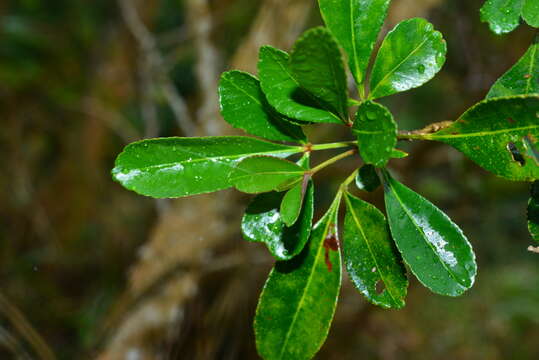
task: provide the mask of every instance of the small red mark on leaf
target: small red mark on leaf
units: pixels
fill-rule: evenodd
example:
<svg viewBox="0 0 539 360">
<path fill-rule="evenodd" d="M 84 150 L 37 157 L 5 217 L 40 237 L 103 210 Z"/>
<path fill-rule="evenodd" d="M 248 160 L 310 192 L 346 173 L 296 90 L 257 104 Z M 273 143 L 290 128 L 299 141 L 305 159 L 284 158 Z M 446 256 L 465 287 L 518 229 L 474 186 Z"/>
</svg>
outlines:
<svg viewBox="0 0 539 360">
<path fill-rule="evenodd" d="M 335 235 L 329 235 L 324 241 L 323 248 L 324 246 L 325 252 L 325 262 L 329 272 L 333 271 L 332 270 L 333 266 L 330 260 L 329 255 L 330 250 L 333 251 L 338 251 L 338 243 L 337 239 Z"/>
<path fill-rule="evenodd" d="M 507 120 L 510 124 L 514 124 L 515 122 L 515 120 L 511 118 L 507 118 Z"/>
</svg>

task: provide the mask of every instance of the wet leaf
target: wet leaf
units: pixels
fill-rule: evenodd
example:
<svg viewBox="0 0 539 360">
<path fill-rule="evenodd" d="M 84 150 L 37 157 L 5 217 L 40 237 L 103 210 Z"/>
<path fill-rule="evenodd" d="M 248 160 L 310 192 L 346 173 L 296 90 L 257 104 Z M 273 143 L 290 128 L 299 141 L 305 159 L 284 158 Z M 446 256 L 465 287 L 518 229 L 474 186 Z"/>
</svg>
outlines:
<svg viewBox="0 0 539 360">
<path fill-rule="evenodd" d="M 323 108 L 337 115 L 345 121 L 348 117 L 348 106 L 347 85 L 342 56 L 337 43 L 329 31 L 321 26 L 307 31 L 297 40 L 292 51 L 290 61 L 290 68 L 300 86 L 315 98 L 321 104 Z"/>
<path fill-rule="evenodd" d="M 451 296 L 459 296 L 473 285 L 477 269 L 474 254 L 470 244 L 458 226 L 451 221 L 448 216 L 427 200 L 394 179 L 384 169 L 385 200 L 387 213 L 392 235 L 399 250 L 411 270 L 421 283 L 437 294 Z"/>
<path fill-rule="evenodd" d="M 525 0 L 524 3 L 522 12 L 522 16 L 525 21 L 531 26 L 535 27 L 539 27 L 539 1 L 535 0 Z"/>
<path fill-rule="evenodd" d="M 248 207 L 243 218 L 241 227 L 244 238 L 249 241 L 265 243 L 272 254 L 278 260 L 289 260 L 301 252 L 309 238 L 311 231 L 314 207 L 314 187 L 311 180 L 307 186 L 305 197 L 296 222 L 290 227 L 285 224 L 282 213 L 279 209 L 283 198 L 283 194 L 274 192 L 261 194 L 256 196 Z"/>
<path fill-rule="evenodd" d="M 230 174 L 230 182 L 240 191 L 247 193 L 259 193 L 273 191 L 279 191 L 289 185 L 291 186 L 297 182 L 300 182 L 306 169 L 290 161 L 274 157 L 266 156 L 255 156 L 249 157 L 239 163 Z"/>
<path fill-rule="evenodd" d="M 343 248 L 343 256 L 350 278 L 358 290 L 372 303 L 387 308 L 402 308 L 405 304 L 408 282 L 402 260 L 390 236 L 388 224 L 384 215 L 373 206 L 347 193 L 345 199 L 347 211 L 344 223 Z"/>
<path fill-rule="evenodd" d="M 539 242 L 539 181 L 535 181 L 532 186 L 531 192 L 531 196 L 530 200 L 528 204 L 528 226 L 530 233 L 532 237 L 535 241 Z"/>
<path fill-rule="evenodd" d="M 291 71 L 289 65 L 289 55 L 285 52 L 269 46 L 263 46 L 260 50 L 258 67 L 261 86 L 268 101 L 278 112 L 292 119 L 304 122 L 325 123 L 342 123 L 341 119 L 333 113 L 323 109 L 321 104 L 311 95 L 301 88 L 298 81 Z"/>
<path fill-rule="evenodd" d="M 484 4 L 480 11 L 481 15 L 481 21 L 489 23 L 489 27 L 494 33 L 499 34 L 507 33 L 512 31 L 519 25 L 522 8 L 525 0 L 487 0 Z"/>
<path fill-rule="evenodd" d="M 382 44 L 375 61 L 370 82 L 371 92 L 369 98 L 374 99 L 379 98 L 418 87 L 431 80 L 443 66 L 447 49 L 445 41 L 440 32 L 434 30 L 432 25 L 423 19 L 413 18 L 402 22 L 389 32 Z"/>
<path fill-rule="evenodd" d="M 436 133 L 428 135 L 422 138 L 444 142 L 454 147 L 485 169 L 499 176 L 516 181 L 532 181 L 539 178 L 539 164 L 537 156 L 537 144 L 539 137 L 539 95 L 528 95 L 486 100 L 473 107 L 463 114 L 456 122 Z"/>
<path fill-rule="evenodd" d="M 391 0 L 319 0 L 320 10 L 323 18 L 326 25 L 344 49 L 348 55 L 349 66 L 358 85 L 364 81 L 367 68 L 373 49 L 386 16 L 390 1 Z"/>
<path fill-rule="evenodd" d="M 524 55 L 512 68 L 496 81 L 490 90 L 487 96 L 487 99 L 491 98 L 518 95 L 524 95 L 536 93 L 539 93 L 539 37 L 537 37 L 535 43 L 530 46 L 530 47 Z"/>
<path fill-rule="evenodd" d="M 270 140 L 285 141 L 305 141 L 306 139 L 300 127 L 289 122 L 274 110 L 271 107 L 267 102 L 257 79 L 249 74 L 239 71 L 230 71 L 222 74 L 219 86 L 219 93 L 221 109 L 221 113 L 226 121 L 236 128 L 241 129 L 252 135 L 263 137 Z"/>
<path fill-rule="evenodd" d="M 334 314 L 341 284 L 341 260 L 338 248 L 336 221 L 336 206 L 332 206 L 331 210 L 313 227 L 310 240 L 300 255 L 287 262 L 277 262 L 270 274 L 259 300 L 254 323 L 257 351 L 264 360 L 302 360 L 311 359 L 321 347 L 327 336 Z"/>
<path fill-rule="evenodd" d="M 165 138 L 145 140 L 133 143 L 127 146 L 117 158 L 112 172 L 114 179 L 128 189 L 143 195 L 159 198 L 169 198 L 180 197 L 210 192 L 225 189 L 233 186 L 229 178 L 229 174 L 240 161 L 246 157 L 256 155 L 268 155 L 280 157 L 285 157 L 302 151 L 302 147 L 281 145 L 246 137 L 231 136 L 227 137 L 180 138 Z"/>
<path fill-rule="evenodd" d="M 390 111 L 382 105 L 370 101 L 366 101 L 358 108 L 356 118 L 352 130 L 357 137 L 359 151 L 362 158 L 367 164 L 372 164 L 378 167 L 384 167 L 392 156 L 394 148 L 397 142 L 397 126 Z"/>
<path fill-rule="evenodd" d="M 360 168 L 356 177 L 355 182 L 357 187 L 361 190 L 372 192 L 378 188 L 381 184 L 379 176 L 376 172 L 376 168 L 373 165 L 367 164 Z"/>
</svg>

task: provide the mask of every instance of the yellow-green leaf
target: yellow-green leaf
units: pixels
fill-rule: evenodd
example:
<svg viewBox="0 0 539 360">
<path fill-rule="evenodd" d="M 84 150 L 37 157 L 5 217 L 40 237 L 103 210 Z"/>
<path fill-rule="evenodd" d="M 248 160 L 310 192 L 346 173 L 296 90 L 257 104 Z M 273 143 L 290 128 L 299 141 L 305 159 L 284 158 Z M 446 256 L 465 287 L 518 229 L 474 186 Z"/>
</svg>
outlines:
<svg viewBox="0 0 539 360">
<path fill-rule="evenodd" d="M 298 165 L 290 161 L 274 157 L 266 156 L 254 156 L 245 159 L 238 164 L 230 174 L 230 182 L 240 191 L 247 193 L 259 193 L 273 191 L 280 191 L 300 181 L 303 177 L 305 169 Z"/>
</svg>

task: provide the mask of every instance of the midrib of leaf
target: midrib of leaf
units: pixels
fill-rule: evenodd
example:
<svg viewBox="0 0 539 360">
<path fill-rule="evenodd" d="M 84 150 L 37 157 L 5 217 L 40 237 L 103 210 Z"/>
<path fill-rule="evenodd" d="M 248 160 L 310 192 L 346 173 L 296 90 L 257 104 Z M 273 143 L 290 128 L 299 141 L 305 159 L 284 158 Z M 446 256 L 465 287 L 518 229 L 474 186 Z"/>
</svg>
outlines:
<svg viewBox="0 0 539 360">
<path fill-rule="evenodd" d="M 526 93 L 527 94 L 530 92 L 531 82 L 533 78 L 532 74 L 534 74 L 533 71 L 535 60 L 535 56 L 539 45 L 535 44 L 534 43 L 533 48 L 531 55 L 531 59 L 528 73 L 526 74 L 531 75 L 527 78 Z"/>
<path fill-rule="evenodd" d="M 332 74 L 333 83 L 337 92 L 336 94 L 338 99 L 339 105 L 339 109 L 336 109 L 344 119 L 345 115 L 345 114 L 340 112 L 343 110 L 343 107 L 344 104 L 342 100 L 341 94 L 338 93 L 339 87 L 336 74 L 337 72 L 335 68 L 334 63 L 333 61 L 330 61 L 330 66 Z M 329 44 L 324 44 L 324 49 L 326 53 L 326 58 L 330 58 Z M 346 98 L 345 96 L 346 100 L 347 102 L 347 96 Z M 345 106 L 344 106 L 345 109 L 347 107 Z M 338 48 L 337 51 L 339 51 Z"/>
<path fill-rule="evenodd" d="M 280 171 L 270 172 L 272 171 L 266 172 L 248 172 L 242 169 L 246 174 L 233 178 L 235 180 L 244 179 L 242 178 L 250 177 L 254 175 L 296 175 L 303 174 L 303 171 Z"/>
<path fill-rule="evenodd" d="M 359 79 L 357 79 L 359 83 L 360 71 L 359 64 L 359 60 L 357 56 L 357 48 L 355 39 L 356 39 L 354 23 L 353 19 L 354 17 L 354 4 L 357 3 L 357 0 L 351 0 L 349 1 L 350 11 L 350 29 L 353 53 L 349 55 L 353 57 L 354 65 L 356 70 L 356 74 L 354 75 Z M 363 78 L 363 73 L 362 76 Z"/>
<path fill-rule="evenodd" d="M 385 134 L 386 132 L 387 131 L 379 130 L 372 131 L 362 130 L 358 130 L 354 129 L 353 132 L 361 134 L 371 135 L 374 134 Z"/>
<path fill-rule="evenodd" d="M 322 108 L 324 108 L 323 104 L 320 103 L 316 97 L 314 97 L 308 92 L 304 90 L 293 75 L 288 70 L 288 69 L 283 66 L 279 60 L 278 58 L 276 62 L 282 70 L 289 76 L 298 87 L 298 88 L 302 89 L 304 94 L 319 105 Z M 326 112 L 336 119 L 340 121 L 342 120 L 337 116 L 331 112 L 326 110 L 322 110 Z M 308 107 L 307 105 L 299 104 L 302 106 Z M 271 54 L 275 61 L 275 58 L 273 54 L 273 53 Z M 315 109 L 317 110 L 321 110 L 322 109 Z"/>
<path fill-rule="evenodd" d="M 444 268 L 457 283 L 462 286 L 466 288 L 466 284 L 462 284 L 460 281 L 447 266 L 444 261 L 441 260 L 433 246 L 428 240 L 428 239 L 420 226 L 415 222 L 414 217 L 410 214 L 409 210 L 402 201 L 398 194 L 394 190 L 392 186 L 390 186 L 391 190 L 397 199 L 399 203 L 416 228 L 420 233 L 429 247 L 435 255 Z"/>
<path fill-rule="evenodd" d="M 285 340 L 282 347 L 279 355 L 279 359 L 282 359 L 283 354 L 289 340 L 292 330 L 295 325 L 296 320 L 299 313 L 299 309 L 303 306 L 303 303 L 305 299 L 306 294 L 312 280 L 314 272 L 316 268 L 322 251 L 323 246 L 323 239 L 322 242 L 318 248 L 317 253 L 313 262 L 313 265 L 308 278 L 305 288 L 304 287 L 299 303 L 298 301 L 297 311 L 295 312 L 290 326 L 285 337 Z M 329 215 L 330 219 L 324 229 L 323 235 L 324 237 L 327 235 L 330 225 L 332 224 L 331 217 L 333 217 L 335 209 L 332 208 Z"/>
<path fill-rule="evenodd" d="M 490 131 L 484 131 L 472 133 L 459 134 L 451 135 L 443 135 L 429 134 L 421 137 L 427 139 L 434 139 L 432 140 L 443 139 L 463 138 L 470 137 L 477 137 L 493 135 L 507 133 L 516 132 L 533 129 L 539 128 L 539 125 L 531 125 L 529 126 L 516 128 L 496 130 Z"/>
<path fill-rule="evenodd" d="M 189 163 L 194 163 L 206 161 L 217 161 L 221 163 L 230 167 L 234 167 L 226 162 L 221 162 L 221 159 L 225 158 L 233 160 L 248 156 L 262 155 L 269 154 L 275 154 L 286 153 L 294 149 L 292 147 L 291 149 L 287 149 L 272 151 L 259 152 L 242 154 L 230 155 L 225 155 L 188 160 L 183 160 L 179 161 L 153 165 L 148 166 L 144 167 L 138 167 L 128 168 L 131 170 L 135 170 L 135 169 L 143 171 L 145 170 L 156 169 L 164 168 L 168 166 L 173 166 L 178 164 Z M 195 156 L 200 156 L 199 153 L 182 150 L 187 154 Z M 302 148 L 300 147 L 296 147 L 297 152 L 300 152 Z"/>
<path fill-rule="evenodd" d="M 354 221 L 359 229 L 363 238 L 364 238 L 365 242 L 366 243 L 372 258 L 373 259 L 376 266 L 377 271 L 381 278 L 384 283 L 384 284 L 388 284 L 384 276 L 380 271 L 380 267 L 378 263 L 377 258 L 375 257 L 369 242 L 359 221 L 354 210 L 350 200 L 349 199 L 348 194 L 345 198 L 353 217 Z M 386 290 L 387 290 L 395 305 L 398 305 L 399 303 L 393 295 L 388 286 L 386 286 Z"/>
<path fill-rule="evenodd" d="M 422 42 L 408 55 L 398 64 L 387 74 L 386 74 L 373 90 L 372 89 L 371 94 L 376 92 L 379 86 L 385 82 L 389 76 L 393 74 L 396 70 L 421 48 L 429 39 L 429 37 Z M 371 98 L 371 96 L 368 97 Z"/>
</svg>

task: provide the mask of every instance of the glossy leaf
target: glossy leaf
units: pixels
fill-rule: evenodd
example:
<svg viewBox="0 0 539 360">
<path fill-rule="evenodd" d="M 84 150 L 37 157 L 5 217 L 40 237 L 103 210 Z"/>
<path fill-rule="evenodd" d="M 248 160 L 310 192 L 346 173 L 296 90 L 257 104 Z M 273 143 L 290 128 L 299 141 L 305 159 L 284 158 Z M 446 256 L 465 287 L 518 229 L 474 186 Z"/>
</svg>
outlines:
<svg viewBox="0 0 539 360">
<path fill-rule="evenodd" d="M 497 175 L 510 180 L 521 181 L 532 181 L 539 178 L 539 163 L 537 157 L 537 144 L 539 137 L 539 95 L 521 96 L 486 100 L 473 107 L 463 114 L 456 122 L 436 133 L 428 135 L 422 138 L 444 142 L 454 147 L 485 169 Z"/>
<path fill-rule="evenodd" d="M 501 34 L 511 32 L 519 25 L 522 8 L 525 0 L 487 0 L 481 9 L 481 20 L 484 22 L 488 22 L 491 30 L 497 34 Z"/>
<path fill-rule="evenodd" d="M 367 164 L 360 168 L 357 175 L 355 179 L 356 186 L 361 190 L 372 192 L 378 188 L 381 184 L 379 176 L 376 172 L 376 168 L 373 165 Z"/>
<path fill-rule="evenodd" d="M 373 49 L 386 16 L 390 0 L 319 0 L 320 10 L 323 18 L 326 25 L 344 49 L 348 55 L 349 66 L 358 85 L 364 81 L 367 68 Z"/>
<path fill-rule="evenodd" d="M 522 16 L 525 21 L 531 26 L 535 27 L 539 27 L 539 1 L 535 0 L 525 0 L 524 3 L 522 12 Z"/>
<path fill-rule="evenodd" d="M 332 112 L 337 115 L 342 119 L 346 120 L 348 116 L 348 108 L 347 85 L 342 56 L 337 43 L 329 31 L 324 28 L 319 27 L 307 31 L 297 40 L 292 51 L 290 61 L 290 68 L 301 87 L 316 98 L 323 108 Z"/>
<path fill-rule="evenodd" d="M 248 207 L 243 218 L 241 227 L 244 238 L 249 241 L 265 243 L 272 254 L 278 260 L 288 260 L 299 254 L 303 249 L 309 238 L 311 231 L 314 207 L 314 187 L 311 180 L 306 189 L 305 199 L 298 215 L 297 221 L 290 227 L 285 224 L 283 217 L 283 213 L 279 210 L 283 197 L 282 193 L 278 193 L 274 192 L 261 194 L 256 196 Z"/>
<path fill-rule="evenodd" d="M 411 270 L 421 283 L 437 294 L 451 296 L 459 296 L 473 285 L 477 269 L 474 254 L 470 244 L 458 226 L 451 221 L 444 213 L 427 200 L 394 179 L 384 170 L 385 201 L 387 213 L 392 235 L 399 250 Z"/>
<path fill-rule="evenodd" d="M 347 211 L 344 223 L 343 248 L 343 256 L 347 271 L 356 288 L 372 303 L 387 308 L 402 308 L 405 304 L 408 282 L 402 260 L 390 236 L 388 224 L 384 215 L 373 206 L 347 193 L 345 199 Z"/>
<path fill-rule="evenodd" d="M 362 158 L 367 164 L 372 164 L 378 167 L 384 167 L 392 156 L 394 148 L 397 142 L 397 126 L 390 111 L 382 105 L 369 101 L 363 103 L 358 109 L 356 117 L 352 130 L 357 137 L 359 151 Z"/>
<path fill-rule="evenodd" d="M 278 112 L 292 119 L 304 122 L 325 123 L 342 123 L 341 119 L 333 113 L 323 109 L 321 104 L 311 95 L 301 88 L 298 81 L 291 71 L 289 65 L 289 55 L 285 52 L 269 46 L 263 46 L 260 50 L 258 67 L 261 86 L 268 101 Z"/>
<path fill-rule="evenodd" d="M 374 64 L 370 84 L 371 92 L 369 98 L 374 99 L 379 98 L 418 87 L 432 79 L 444 65 L 447 48 L 446 43 L 440 32 L 434 30 L 432 25 L 423 19 L 416 18 L 402 21 L 388 34 L 381 46 Z"/>
<path fill-rule="evenodd" d="M 165 138 L 145 140 L 133 143 L 127 146 L 117 158 L 112 172 L 114 179 L 128 189 L 143 195 L 159 198 L 173 198 L 211 192 L 228 188 L 233 185 L 229 178 L 229 174 L 234 168 L 236 164 L 246 157 L 256 155 L 268 155 L 280 157 L 285 157 L 302 151 L 302 147 L 281 145 L 246 137 L 231 136 L 227 137 L 179 138 Z"/>
<path fill-rule="evenodd" d="M 302 167 L 290 161 L 274 157 L 266 156 L 256 156 L 246 158 L 239 163 L 230 174 L 230 182 L 240 191 L 252 194 L 273 191 L 280 191 L 287 184 L 294 184 L 302 179 L 305 171 Z"/>
<path fill-rule="evenodd" d="M 537 37 L 535 43 L 530 46 L 530 47 L 524 55 L 512 68 L 496 81 L 488 93 L 487 98 L 491 98 L 518 95 L 524 95 L 536 93 L 539 93 L 539 37 Z"/>
<path fill-rule="evenodd" d="M 263 137 L 270 140 L 285 141 L 305 141 L 306 139 L 300 127 L 289 122 L 274 110 L 271 107 L 267 102 L 257 79 L 249 74 L 239 71 L 230 71 L 222 74 L 219 86 L 219 93 L 221 109 L 221 113 L 226 121 L 236 128 L 241 129 L 252 135 Z"/>
<path fill-rule="evenodd" d="M 289 261 L 277 263 L 271 272 L 262 292 L 257 309 L 254 323 L 257 351 L 264 360 L 304 360 L 311 359 L 321 347 L 327 336 L 334 314 L 341 284 L 341 260 L 338 245 L 336 223 L 336 207 L 332 206 L 330 210 L 313 228 L 310 240 L 301 254 Z"/>
<path fill-rule="evenodd" d="M 528 216 L 528 226 L 530 233 L 532 237 L 535 241 L 539 242 L 539 181 L 535 181 L 532 186 L 531 195 L 530 201 L 529 201 L 527 214 Z"/>
</svg>

